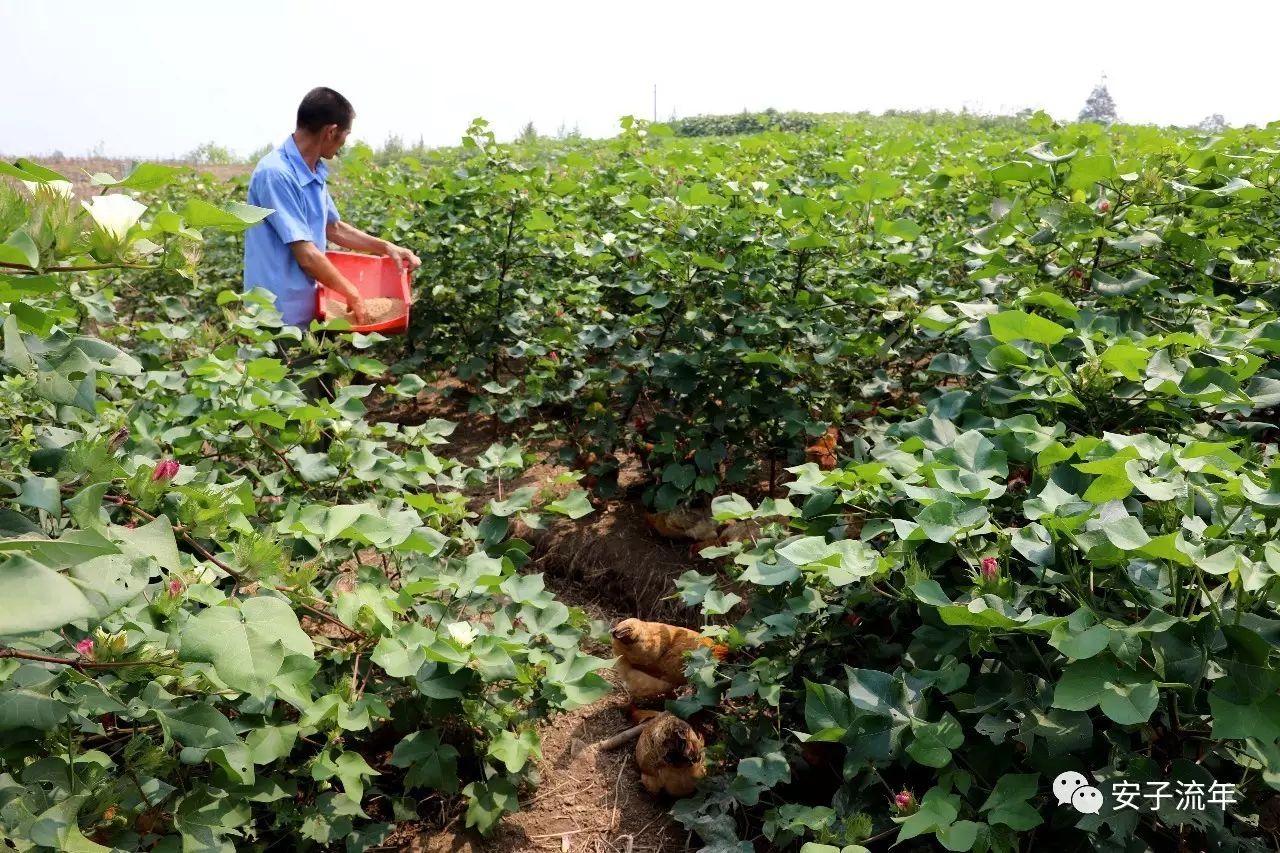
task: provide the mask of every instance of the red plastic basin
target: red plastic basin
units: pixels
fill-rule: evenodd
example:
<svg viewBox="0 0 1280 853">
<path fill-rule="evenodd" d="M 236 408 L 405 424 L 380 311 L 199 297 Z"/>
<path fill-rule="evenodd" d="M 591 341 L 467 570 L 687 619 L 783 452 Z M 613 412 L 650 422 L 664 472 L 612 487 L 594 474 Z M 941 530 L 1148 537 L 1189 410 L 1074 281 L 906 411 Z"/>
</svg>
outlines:
<svg viewBox="0 0 1280 853">
<path fill-rule="evenodd" d="M 401 316 L 377 323 L 360 326 L 352 324 L 351 331 L 374 332 L 404 333 L 408 326 L 411 303 L 411 290 L 408 270 L 399 267 L 394 260 L 388 257 L 337 251 L 327 251 L 326 256 L 356 288 L 364 299 L 381 297 L 399 299 L 405 303 L 405 311 Z M 317 319 L 326 321 L 325 302 L 331 299 L 346 305 L 346 297 L 319 283 L 316 290 L 317 305 L 316 310 Z"/>
</svg>

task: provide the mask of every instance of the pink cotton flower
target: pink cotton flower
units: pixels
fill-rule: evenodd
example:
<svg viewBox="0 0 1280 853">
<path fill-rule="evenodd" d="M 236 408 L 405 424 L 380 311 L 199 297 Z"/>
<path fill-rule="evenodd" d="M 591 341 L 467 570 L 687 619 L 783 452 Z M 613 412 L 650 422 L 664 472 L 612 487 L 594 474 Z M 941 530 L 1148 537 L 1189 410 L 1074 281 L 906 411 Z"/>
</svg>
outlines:
<svg viewBox="0 0 1280 853">
<path fill-rule="evenodd" d="M 158 463 L 153 470 L 152 481 L 168 481 L 173 479 L 178 473 L 180 466 L 175 460 L 169 459 L 165 459 Z"/>
<path fill-rule="evenodd" d="M 169 593 L 173 596 L 178 596 L 183 591 L 183 585 L 181 581 L 177 579 L 171 579 L 168 585 Z"/>
<path fill-rule="evenodd" d="M 85 657 L 92 656 L 94 649 L 94 641 L 90 638 L 85 638 L 75 644 L 75 648 L 78 654 Z"/>
<path fill-rule="evenodd" d="M 894 803 L 897 808 L 904 811 L 912 808 L 915 804 L 915 799 L 913 793 L 907 790 L 903 790 L 895 796 Z"/>
<path fill-rule="evenodd" d="M 986 581 L 994 581 L 998 577 L 999 569 L 999 560 L 995 557 L 984 557 L 981 561 L 981 569 L 983 577 Z"/>
</svg>

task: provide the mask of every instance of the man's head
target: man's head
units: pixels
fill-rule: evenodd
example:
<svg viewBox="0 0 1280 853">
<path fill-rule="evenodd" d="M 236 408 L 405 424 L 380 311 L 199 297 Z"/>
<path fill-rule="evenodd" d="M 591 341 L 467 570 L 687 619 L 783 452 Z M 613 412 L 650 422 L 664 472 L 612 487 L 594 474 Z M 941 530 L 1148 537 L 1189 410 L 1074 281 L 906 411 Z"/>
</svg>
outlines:
<svg viewBox="0 0 1280 853">
<path fill-rule="evenodd" d="M 321 158 L 332 158 L 342 148 L 351 129 L 355 114 L 352 104 L 337 91 L 326 87 L 317 87 L 308 92 L 300 104 L 297 113 L 297 131 L 307 134 L 319 144 Z"/>
</svg>

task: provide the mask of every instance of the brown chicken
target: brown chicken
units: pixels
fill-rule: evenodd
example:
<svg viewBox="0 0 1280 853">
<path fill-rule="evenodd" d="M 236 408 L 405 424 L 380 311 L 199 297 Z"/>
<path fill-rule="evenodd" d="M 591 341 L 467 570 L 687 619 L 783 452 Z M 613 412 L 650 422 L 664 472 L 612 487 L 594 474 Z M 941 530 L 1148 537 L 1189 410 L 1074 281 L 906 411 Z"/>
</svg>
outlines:
<svg viewBox="0 0 1280 853">
<path fill-rule="evenodd" d="M 722 660 L 728 649 L 689 629 L 671 625 L 629 618 L 618 622 L 611 631 L 613 654 L 619 658 L 616 667 L 631 698 L 634 703 L 655 701 L 673 694 L 677 688 L 687 683 L 684 673 L 685 654 L 701 646 L 710 647 L 717 658 Z"/>
<path fill-rule="evenodd" d="M 806 461 L 816 463 L 821 470 L 832 470 L 837 467 L 838 461 L 836 453 L 839 444 L 840 432 L 837 427 L 831 426 L 814 444 L 806 448 Z"/>
<path fill-rule="evenodd" d="M 663 513 L 645 513 L 645 518 L 650 527 L 661 536 L 671 539 L 687 539 L 697 541 L 710 539 L 716 535 L 720 526 L 711 516 L 709 510 L 703 509 L 682 508 Z"/>
<path fill-rule="evenodd" d="M 637 743 L 635 756 L 641 773 L 641 781 L 647 791 L 653 794 L 664 793 L 674 797 L 684 797 L 693 794 L 698 780 L 706 775 L 704 744 L 702 736 L 687 722 L 672 714 L 663 712 L 646 724 Z"/>
</svg>

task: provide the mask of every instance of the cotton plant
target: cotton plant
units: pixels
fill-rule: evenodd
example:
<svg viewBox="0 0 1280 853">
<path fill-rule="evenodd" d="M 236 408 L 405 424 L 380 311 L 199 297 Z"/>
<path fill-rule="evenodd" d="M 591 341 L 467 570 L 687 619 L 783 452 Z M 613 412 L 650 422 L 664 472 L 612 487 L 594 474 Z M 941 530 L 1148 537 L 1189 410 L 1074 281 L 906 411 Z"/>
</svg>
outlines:
<svg viewBox="0 0 1280 853">
<path fill-rule="evenodd" d="M 123 194 L 97 195 L 90 201 L 81 203 L 96 225 L 90 236 L 91 253 L 100 260 L 117 260 L 123 257 L 129 247 L 131 231 L 138 225 L 147 207 L 129 196 Z"/>
</svg>

